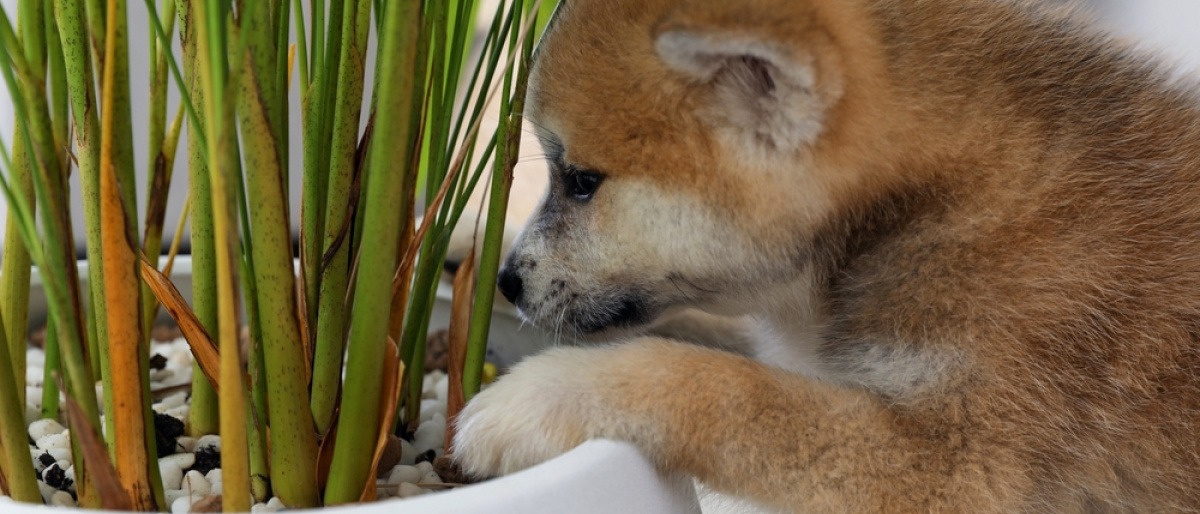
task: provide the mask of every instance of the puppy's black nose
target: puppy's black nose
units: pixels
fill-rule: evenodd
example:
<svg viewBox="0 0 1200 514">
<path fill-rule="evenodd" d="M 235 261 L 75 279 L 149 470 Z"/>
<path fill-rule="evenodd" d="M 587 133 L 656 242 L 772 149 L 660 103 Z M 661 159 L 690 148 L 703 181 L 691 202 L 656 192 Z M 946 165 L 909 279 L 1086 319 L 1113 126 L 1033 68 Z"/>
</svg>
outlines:
<svg viewBox="0 0 1200 514">
<path fill-rule="evenodd" d="M 505 298 L 511 303 L 516 304 L 523 291 L 523 282 L 519 275 L 511 267 L 506 267 L 500 271 L 498 279 L 498 287 Z"/>
</svg>

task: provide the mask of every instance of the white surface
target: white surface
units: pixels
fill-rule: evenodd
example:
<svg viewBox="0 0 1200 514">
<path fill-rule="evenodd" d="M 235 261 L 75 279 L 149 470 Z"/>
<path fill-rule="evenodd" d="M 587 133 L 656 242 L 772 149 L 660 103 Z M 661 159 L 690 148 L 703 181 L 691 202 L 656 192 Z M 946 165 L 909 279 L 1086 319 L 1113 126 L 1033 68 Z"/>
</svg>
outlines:
<svg viewBox="0 0 1200 514">
<path fill-rule="evenodd" d="M 681 477 L 664 478 L 631 444 L 596 439 L 542 465 L 499 479 L 452 491 L 405 500 L 390 500 L 369 504 L 323 509 L 319 511 L 289 511 L 325 514 L 488 514 L 503 513 L 542 514 L 663 514 L 700 512 L 691 482 Z M 39 505 L 4 503 L 0 509 L 5 514 L 49 514 L 73 512 Z M 100 514 L 105 511 L 85 511 Z"/>
<path fill-rule="evenodd" d="M 1200 1 L 1194 0 L 1093 0 L 1095 10 L 1104 25 L 1139 42 L 1140 46 L 1153 50 L 1177 63 L 1177 71 L 1200 78 Z"/>
</svg>

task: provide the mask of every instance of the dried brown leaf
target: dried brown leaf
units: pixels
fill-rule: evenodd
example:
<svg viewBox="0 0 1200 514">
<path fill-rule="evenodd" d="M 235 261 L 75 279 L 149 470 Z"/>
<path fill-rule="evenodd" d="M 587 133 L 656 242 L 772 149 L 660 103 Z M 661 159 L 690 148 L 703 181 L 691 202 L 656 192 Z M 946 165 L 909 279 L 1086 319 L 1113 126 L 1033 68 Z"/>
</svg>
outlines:
<svg viewBox="0 0 1200 514">
<path fill-rule="evenodd" d="M 79 404 L 68 393 L 64 406 L 70 430 L 83 452 L 83 460 L 89 468 L 87 475 L 95 489 L 95 497 L 99 498 L 101 508 L 108 510 L 129 511 L 133 509 L 133 502 L 119 481 L 116 470 L 109 457 L 107 447 L 96 429 L 88 420 Z M 60 390 L 68 391 L 61 383 Z"/>
<path fill-rule="evenodd" d="M 191 505 L 189 513 L 217 513 L 222 512 L 222 501 L 223 499 L 221 495 L 211 495 L 203 498 Z"/>
<path fill-rule="evenodd" d="M 211 336 L 207 333 L 189 305 L 169 279 L 143 258 L 141 262 L 141 276 L 159 301 L 178 325 L 194 356 L 202 371 L 214 388 L 219 391 L 219 352 Z"/>
<path fill-rule="evenodd" d="M 476 280 L 474 266 L 475 249 L 472 245 L 454 276 L 451 310 L 448 332 L 448 356 L 447 369 L 448 377 L 447 422 L 445 436 L 446 453 L 453 453 L 452 443 L 455 433 L 455 421 L 465 404 L 465 399 L 462 382 L 463 372 L 465 365 L 470 321 Z"/>
</svg>

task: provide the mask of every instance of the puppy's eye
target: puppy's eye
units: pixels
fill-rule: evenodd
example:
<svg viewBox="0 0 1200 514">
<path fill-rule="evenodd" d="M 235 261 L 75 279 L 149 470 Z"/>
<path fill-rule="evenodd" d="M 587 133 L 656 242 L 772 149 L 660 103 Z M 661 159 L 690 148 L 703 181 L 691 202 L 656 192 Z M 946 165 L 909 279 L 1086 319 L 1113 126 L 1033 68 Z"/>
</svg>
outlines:
<svg viewBox="0 0 1200 514">
<path fill-rule="evenodd" d="M 567 193 L 576 199 L 582 201 L 586 201 L 591 199 L 603 180 L 604 176 L 599 173 L 570 169 L 564 178 Z"/>
</svg>

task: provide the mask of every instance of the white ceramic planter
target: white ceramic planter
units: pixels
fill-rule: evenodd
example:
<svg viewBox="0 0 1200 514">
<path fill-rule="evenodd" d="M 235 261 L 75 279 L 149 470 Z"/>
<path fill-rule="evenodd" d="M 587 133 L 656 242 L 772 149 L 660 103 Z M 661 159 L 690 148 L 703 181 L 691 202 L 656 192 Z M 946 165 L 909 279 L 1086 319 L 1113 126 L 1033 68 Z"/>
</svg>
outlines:
<svg viewBox="0 0 1200 514">
<path fill-rule="evenodd" d="M 402 500 L 389 500 L 368 504 L 323 509 L 307 512 L 326 514 L 392 514 L 415 513 L 493 514 L 502 513 L 538 514 L 648 514 L 701 512 L 692 481 L 683 477 L 665 477 L 631 444 L 596 439 L 543 464 L 512 475 L 459 489 Z M 531 328 L 524 327 L 514 313 L 501 308 L 494 315 L 491 333 L 490 359 L 500 365 L 509 364 L 549 344 L 547 337 Z M 98 512 L 5 502 L 0 504 L 1 514 L 50 514 Z M 171 277 L 185 297 L 190 297 L 190 260 L 177 259 Z M 38 326 L 45 318 L 45 299 L 35 275 L 31 301 L 31 326 Z M 444 326 L 449 315 L 449 289 L 440 287 L 431 327 Z"/>
<path fill-rule="evenodd" d="M 596 440 L 587 442 L 574 450 L 541 465 L 509 476 L 460 489 L 403 500 L 385 500 L 380 502 L 308 511 L 288 511 L 316 514 L 639 514 L 661 514 L 701 512 L 691 480 L 662 477 L 632 445 L 612 441 Z M 0 503 L 0 512 L 7 514 L 34 514 L 93 513 L 98 512 L 14 503 Z"/>
</svg>

